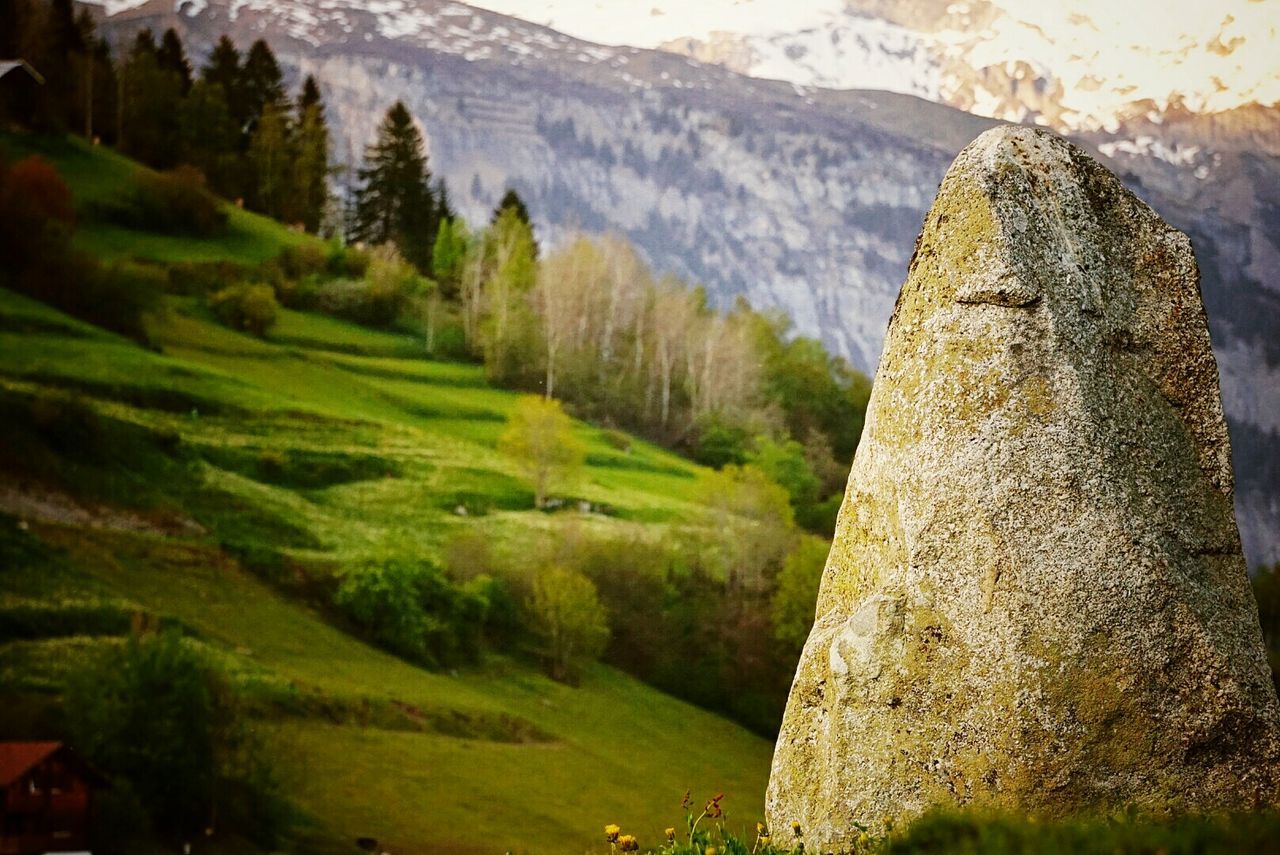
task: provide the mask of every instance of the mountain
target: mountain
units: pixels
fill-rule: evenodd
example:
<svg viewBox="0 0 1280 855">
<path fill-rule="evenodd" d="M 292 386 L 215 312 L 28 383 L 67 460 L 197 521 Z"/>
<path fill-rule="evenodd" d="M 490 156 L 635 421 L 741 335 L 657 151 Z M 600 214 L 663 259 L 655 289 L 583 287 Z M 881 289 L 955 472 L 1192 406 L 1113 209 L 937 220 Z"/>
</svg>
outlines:
<svg viewBox="0 0 1280 855">
<path fill-rule="evenodd" d="M 474 223 L 482 222 L 508 186 L 528 200 L 541 240 L 554 242 L 572 229 L 621 231 L 640 247 L 655 267 L 706 284 L 714 301 L 727 306 L 736 296 L 786 312 L 802 333 L 816 335 L 867 372 L 876 366 L 886 324 L 924 215 L 946 167 L 962 146 L 995 121 L 907 94 L 860 90 L 836 90 L 752 77 L 670 52 L 590 43 L 533 23 L 448 0 L 179 0 L 109 0 L 107 26 L 121 39 L 138 26 L 179 26 L 198 57 L 224 31 L 242 45 L 267 37 L 291 76 L 312 73 L 321 81 L 338 138 L 337 160 L 354 165 L 387 106 L 401 98 L 424 126 L 433 170 L 448 180 L 457 208 Z M 1100 157 L 1162 215 L 1192 235 L 1201 267 L 1236 455 L 1239 515 L 1247 552 L 1253 564 L 1280 560 L 1280 346 L 1272 332 L 1280 318 L 1280 180 L 1280 129 L 1275 108 L 1240 103 L 1226 112 L 1198 113 L 1175 99 L 1122 118 L 1063 127 Z M 861 1 L 837 19 L 858 22 L 869 45 L 883 31 L 877 54 L 926 67 L 928 57 L 898 39 L 931 15 L 958 16 L 960 3 Z M 971 3 L 968 15 L 994 15 L 998 6 Z M 1063 102 L 1053 115 L 1086 114 Z M 972 72 L 999 82 L 997 71 L 985 66 Z M 1050 115 L 1027 108 L 1016 119 Z M 1044 88 L 1033 75 L 1028 91 Z"/>
<path fill-rule="evenodd" d="M 1223 0 L 1210 4 L 1179 4 L 1174 9 L 1162 0 L 1139 0 L 1121 5 L 1107 0 L 1077 0 L 1071 3 L 1028 3 L 1011 0 L 702 0 L 698 3 L 653 2 L 626 7 L 587 0 L 480 0 L 481 6 L 542 21 L 584 40 L 664 49 L 725 66 L 746 75 L 836 89 L 875 88 L 915 95 L 1008 122 L 1036 121 L 1062 131 L 1114 128 L 1124 119 L 1163 112 L 1175 103 L 1199 113 L 1221 112 L 1251 103 L 1280 102 L 1280 81 L 1274 58 L 1280 51 L 1280 20 L 1273 6 L 1249 0 Z"/>
</svg>

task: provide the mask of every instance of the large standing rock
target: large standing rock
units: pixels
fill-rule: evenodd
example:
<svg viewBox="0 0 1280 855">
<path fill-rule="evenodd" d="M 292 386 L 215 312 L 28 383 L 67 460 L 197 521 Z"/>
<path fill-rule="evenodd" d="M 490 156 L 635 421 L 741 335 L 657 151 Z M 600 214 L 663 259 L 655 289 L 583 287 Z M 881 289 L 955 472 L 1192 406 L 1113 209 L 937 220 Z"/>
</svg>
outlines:
<svg viewBox="0 0 1280 855">
<path fill-rule="evenodd" d="M 1241 808 L 1276 803 L 1280 771 L 1280 718 L 1233 514 L 1229 445 L 1192 250 L 1186 237 L 1166 224 L 1085 153 L 1051 134 L 1020 126 L 987 131 L 957 156 L 929 213 L 894 313 L 819 596 L 816 623 L 805 647 L 778 741 L 768 795 L 768 817 L 780 829 L 800 821 L 811 851 L 850 840 L 857 821 L 878 828 L 886 817 L 908 818 L 937 803 L 976 803 L 1053 814 L 1130 805 L 1157 811 Z"/>
</svg>

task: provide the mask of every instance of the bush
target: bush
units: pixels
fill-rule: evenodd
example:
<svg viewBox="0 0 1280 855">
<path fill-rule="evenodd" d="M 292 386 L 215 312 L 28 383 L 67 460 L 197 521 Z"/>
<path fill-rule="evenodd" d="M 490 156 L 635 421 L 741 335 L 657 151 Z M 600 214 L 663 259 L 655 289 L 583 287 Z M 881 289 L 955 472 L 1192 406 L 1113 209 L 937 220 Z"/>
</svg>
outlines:
<svg viewBox="0 0 1280 855">
<path fill-rule="evenodd" d="M 219 320 L 231 328 L 247 332 L 260 337 L 265 335 L 276 322 L 279 307 L 273 290 L 269 285 L 253 284 L 239 284 L 222 289 L 210 297 L 209 306 Z"/>
<path fill-rule="evenodd" d="M 67 711 L 70 728 L 80 750 L 106 773 L 129 780 L 154 823 L 164 830 L 179 834 L 203 828 L 214 793 L 215 762 L 214 703 L 203 660 L 174 633 L 153 639 L 131 639 L 126 648 L 74 676 L 68 688 Z"/>
<path fill-rule="evenodd" d="M 249 272 L 243 264 L 225 261 L 197 262 L 186 261 L 170 264 L 168 268 L 169 289 L 171 293 L 188 296 L 206 296 L 224 287 L 229 283 L 243 281 Z"/>
<path fill-rule="evenodd" d="M 208 191 L 205 176 L 197 168 L 183 165 L 166 172 L 139 171 L 135 174 L 130 192 L 123 201 L 101 207 L 98 213 L 109 221 L 131 228 L 162 233 L 206 237 L 218 234 L 226 227 L 227 217 L 218 200 Z"/>
<path fill-rule="evenodd" d="M 388 244 L 377 248 L 367 255 L 367 267 L 362 280 L 340 279 L 319 286 L 317 293 L 317 303 L 323 311 L 365 325 L 377 327 L 388 327 L 403 315 L 414 297 L 428 287 L 427 281 L 417 274 L 416 269 L 400 256 L 394 245 Z"/>
<path fill-rule="evenodd" d="M 30 412 L 32 424 L 46 444 L 57 453 L 83 461 L 95 461 L 105 458 L 106 444 L 103 426 L 96 410 L 79 398 L 55 392 L 48 392 L 38 395 L 31 401 Z"/>
<path fill-rule="evenodd" d="M 295 246 L 287 247 L 281 252 L 276 260 L 284 276 L 294 281 L 328 272 L 331 259 L 331 251 L 319 243 L 308 242 Z"/>
<path fill-rule="evenodd" d="M 594 584 L 582 575 L 554 566 L 540 572 L 534 582 L 529 608 L 534 630 L 540 641 L 539 651 L 552 678 L 559 681 L 576 682 L 585 665 L 595 660 L 604 652 L 611 634 Z"/>
<path fill-rule="evenodd" d="M 327 259 L 327 270 L 333 276 L 359 279 L 364 277 L 370 262 L 370 255 L 369 251 L 360 247 L 352 246 L 335 241 L 331 244 Z"/>
<path fill-rule="evenodd" d="M 750 436 L 744 428 L 727 424 L 713 418 L 703 420 L 697 427 L 696 434 L 691 450 L 691 456 L 698 462 L 710 467 L 719 469 L 727 465 L 741 465 L 747 461 L 750 442 Z"/>
<path fill-rule="evenodd" d="M 178 839 L 206 829 L 215 814 L 228 828 L 271 846 L 287 825 L 287 812 L 264 753 L 246 727 L 237 699 L 218 673 L 193 646 L 175 632 L 157 636 L 134 637 L 70 678 L 66 695 L 68 725 L 75 743 L 89 760 L 113 778 L 125 780 L 156 828 Z"/>
<path fill-rule="evenodd" d="M 369 634 L 376 643 L 409 660 L 430 665 L 445 665 L 476 658 L 485 624 L 488 604 L 486 583 L 459 587 L 453 585 L 434 565 L 388 562 L 349 571 L 334 596 L 334 603 Z"/>
<path fill-rule="evenodd" d="M 626 433 L 622 431 L 614 429 L 603 429 L 600 435 L 603 441 L 610 447 L 628 454 L 632 449 L 632 438 Z"/>
</svg>

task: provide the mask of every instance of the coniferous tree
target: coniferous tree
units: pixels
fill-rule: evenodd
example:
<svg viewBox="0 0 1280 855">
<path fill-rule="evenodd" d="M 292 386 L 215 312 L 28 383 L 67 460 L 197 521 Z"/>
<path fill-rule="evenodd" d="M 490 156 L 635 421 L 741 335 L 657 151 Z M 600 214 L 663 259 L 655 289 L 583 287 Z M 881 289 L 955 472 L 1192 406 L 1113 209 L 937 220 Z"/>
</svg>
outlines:
<svg viewBox="0 0 1280 855">
<path fill-rule="evenodd" d="M 307 75 L 299 98 L 296 131 L 293 188 L 295 203 L 292 219 L 303 223 L 308 231 L 315 232 L 319 229 L 329 197 L 328 189 L 330 144 L 323 103 L 318 85 L 313 76 Z"/>
<path fill-rule="evenodd" d="M 249 161 L 253 180 L 251 205 L 257 210 L 279 219 L 289 219 L 288 205 L 291 195 L 291 178 L 293 170 L 293 149 L 288 115 L 275 103 L 269 101 L 258 118 L 249 147 Z"/>
<path fill-rule="evenodd" d="M 366 150 L 365 165 L 358 173 L 360 184 L 356 192 L 355 238 L 373 244 L 394 241 L 404 256 L 422 272 L 431 271 L 431 252 L 438 225 L 423 140 L 403 102 L 396 102 L 386 115 L 378 130 L 376 140 Z"/>
<path fill-rule="evenodd" d="M 87 136 L 91 138 L 98 137 L 109 143 L 116 143 L 116 124 L 118 91 L 118 75 L 109 44 L 105 38 L 99 36 L 94 43 L 93 64 L 89 79 L 91 89 L 89 101 L 91 111 L 86 124 Z"/>
<path fill-rule="evenodd" d="M 254 127 L 268 105 L 273 105 L 278 109 L 284 109 L 286 98 L 282 74 L 276 59 L 268 44 L 260 39 L 252 44 L 240 73 L 240 85 L 243 97 L 247 131 L 251 138 Z"/>
<path fill-rule="evenodd" d="M 528 229 L 532 237 L 534 230 L 528 209 L 524 202 L 514 189 L 508 189 L 492 213 L 490 223 L 495 224 L 499 221 L 504 211 L 511 210 L 514 214 Z M 538 256 L 538 246 L 535 237 L 533 244 L 535 260 Z"/>
<path fill-rule="evenodd" d="M 180 107 L 179 124 L 179 145 L 181 160 L 200 169 L 215 192 L 228 197 L 239 196 L 239 158 L 240 130 L 231 114 L 222 86 L 203 79 L 195 82 Z"/>
<path fill-rule="evenodd" d="M 248 121 L 248 112 L 244 95 L 240 54 L 229 37 L 224 35 L 218 41 L 209 56 L 208 60 L 201 73 L 202 79 L 211 85 L 220 86 L 228 109 L 239 132 L 243 133 Z"/>
<path fill-rule="evenodd" d="M 186 56 L 184 48 L 177 33 L 173 28 L 169 28 L 164 33 L 160 44 L 157 50 L 157 59 L 160 67 L 177 75 L 181 81 L 181 94 L 186 97 L 192 86 L 192 68 Z"/>
<path fill-rule="evenodd" d="M 439 177 L 435 182 L 433 194 L 435 199 L 437 216 L 440 221 L 457 219 L 457 215 L 452 206 L 450 197 L 446 183 L 443 177 Z"/>
<path fill-rule="evenodd" d="M 160 66 L 155 42 L 150 30 L 143 30 L 138 35 L 123 71 L 120 137 L 125 151 L 154 168 L 168 168 L 175 165 L 177 152 L 173 142 L 177 136 L 178 114 L 181 101 L 181 80 L 178 74 Z"/>
<path fill-rule="evenodd" d="M 41 72 L 45 79 L 44 92 L 51 127 L 65 130 L 79 113 L 79 77 L 86 51 L 81 32 L 77 24 L 71 0 L 52 0 L 46 13 L 44 55 L 30 58 L 41 65 Z"/>
</svg>

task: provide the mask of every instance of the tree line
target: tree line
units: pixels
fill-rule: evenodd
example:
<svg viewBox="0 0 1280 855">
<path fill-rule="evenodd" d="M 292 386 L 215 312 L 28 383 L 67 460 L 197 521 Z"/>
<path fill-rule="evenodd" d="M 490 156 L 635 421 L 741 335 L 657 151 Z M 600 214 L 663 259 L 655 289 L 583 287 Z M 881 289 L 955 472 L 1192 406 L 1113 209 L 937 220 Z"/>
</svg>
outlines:
<svg viewBox="0 0 1280 855">
<path fill-rule="evenodd" d="M 202 68 L 195 70 L 175 29 L 167 29 L 158 40 L 150 29 L 143 29 L 118 57 L 99 33 L 87 9 L 75 14 L 70 0 L 0 0 L 0 19 L 7 22 L 0 40 L 0 55 L 26 58 L 46 80 L 42 88 L 18 89 L 4 108 L 14 117 L 39 130 L 76 132 L 92 140 L 114 144 L 123 152 L 158 171 L 184 165 L 199 169 L 212 192 L 283 221 L 317 232 L 331 208 L 329 190 L 331 146 L 320 87 L 309 75 L 294 99 L 286 93 L 282 71 L 268 43 L 258 39 L 243 56 L 227 36 L 219 40 Z"/>
</svg>

